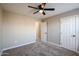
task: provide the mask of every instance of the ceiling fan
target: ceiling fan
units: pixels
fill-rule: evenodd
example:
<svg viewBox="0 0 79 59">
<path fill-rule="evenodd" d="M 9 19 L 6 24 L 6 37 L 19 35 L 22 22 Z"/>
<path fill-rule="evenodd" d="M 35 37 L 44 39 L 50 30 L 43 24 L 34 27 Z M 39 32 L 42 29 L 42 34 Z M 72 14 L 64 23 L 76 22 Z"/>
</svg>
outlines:
<svg viewBox="0 0 79 59">
<path fill-rule="evenodd" d="M 56 9 L 54 8 L 45 8 L 46 3 L 40 3 L 42 4 L 38 5 L 38 7 L 29 6 L 27 7 L 32 8 L 38 10 L 32 14 L 35 14 L 39 12 L 43 14 L 43 15 L 47 15 L 45 13 L 45 11 L 54 11 Z"/>
</svg>

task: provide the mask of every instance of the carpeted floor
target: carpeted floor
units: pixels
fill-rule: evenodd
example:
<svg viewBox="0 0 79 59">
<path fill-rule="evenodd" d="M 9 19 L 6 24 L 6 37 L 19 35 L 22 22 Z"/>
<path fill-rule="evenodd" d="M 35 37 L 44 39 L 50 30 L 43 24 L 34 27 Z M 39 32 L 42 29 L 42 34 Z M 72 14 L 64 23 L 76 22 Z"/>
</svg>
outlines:
<svg viewBox="0 0 79 59">
<path fill-rule="evenodd" d="M 17 48 L 11 49 L 4 51 L 3 50 L 2 56 L 79 56 L 79 54 L 76 53 L 72 51 L 68 50 L 64 48 L 61 48 L 57 46 L 46 43 L 42 42 L 38 42 L 34 43 L 23 46 Z"/>
</svg>

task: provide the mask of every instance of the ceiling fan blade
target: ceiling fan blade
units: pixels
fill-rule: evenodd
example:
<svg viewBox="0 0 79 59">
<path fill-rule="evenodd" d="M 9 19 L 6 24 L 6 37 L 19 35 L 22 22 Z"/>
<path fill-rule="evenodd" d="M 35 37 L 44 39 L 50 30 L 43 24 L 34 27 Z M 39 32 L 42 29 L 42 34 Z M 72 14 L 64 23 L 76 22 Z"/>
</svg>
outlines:
<svg viewBox="0 0 79 59">
<path fill-rule="evenodd" d="M 43 13 L 41 14 L 46 15 L 44 11 L 43 12 Z"/>
<path fill-rule="evenodd" d="M 30 8 L 38 9 L 38 8 L 31 6 L 27 6 Z"/>
<path fill-rule="evenodd" d="M 44 10 L 50 11 L 54 11 L 56 9 L 54 8 L 45 8 Z"/>
<path fill-rule="evenodd" d="M 39 12 L 40 11 L 37 11 L 32 14 L 35 14 Z"/>
</svg>

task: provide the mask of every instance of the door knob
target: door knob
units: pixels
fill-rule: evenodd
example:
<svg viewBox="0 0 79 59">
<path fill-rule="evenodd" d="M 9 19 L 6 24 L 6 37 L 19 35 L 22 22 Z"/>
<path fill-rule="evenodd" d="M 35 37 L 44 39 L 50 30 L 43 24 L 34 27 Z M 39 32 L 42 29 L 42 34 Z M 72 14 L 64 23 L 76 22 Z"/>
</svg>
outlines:
<svg viewBox="0 0 79 59">
<path fill-rule="evenodd" d="M 76 37 L 76 35 L 72 35 L 72 37 Z"/>
</svg>

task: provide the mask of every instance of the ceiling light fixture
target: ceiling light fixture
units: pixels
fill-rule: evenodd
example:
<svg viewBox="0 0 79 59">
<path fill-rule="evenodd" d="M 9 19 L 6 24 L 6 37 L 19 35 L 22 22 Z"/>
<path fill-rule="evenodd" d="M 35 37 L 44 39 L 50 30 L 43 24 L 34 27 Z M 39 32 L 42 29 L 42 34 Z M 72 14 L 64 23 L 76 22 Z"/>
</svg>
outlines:
<svg viewBox="0 0 79 59">
<path fill-rule="evenodd" d="M 43 10 L 38 11 L 41 13 L 43 13 Z"/>
</svg>

